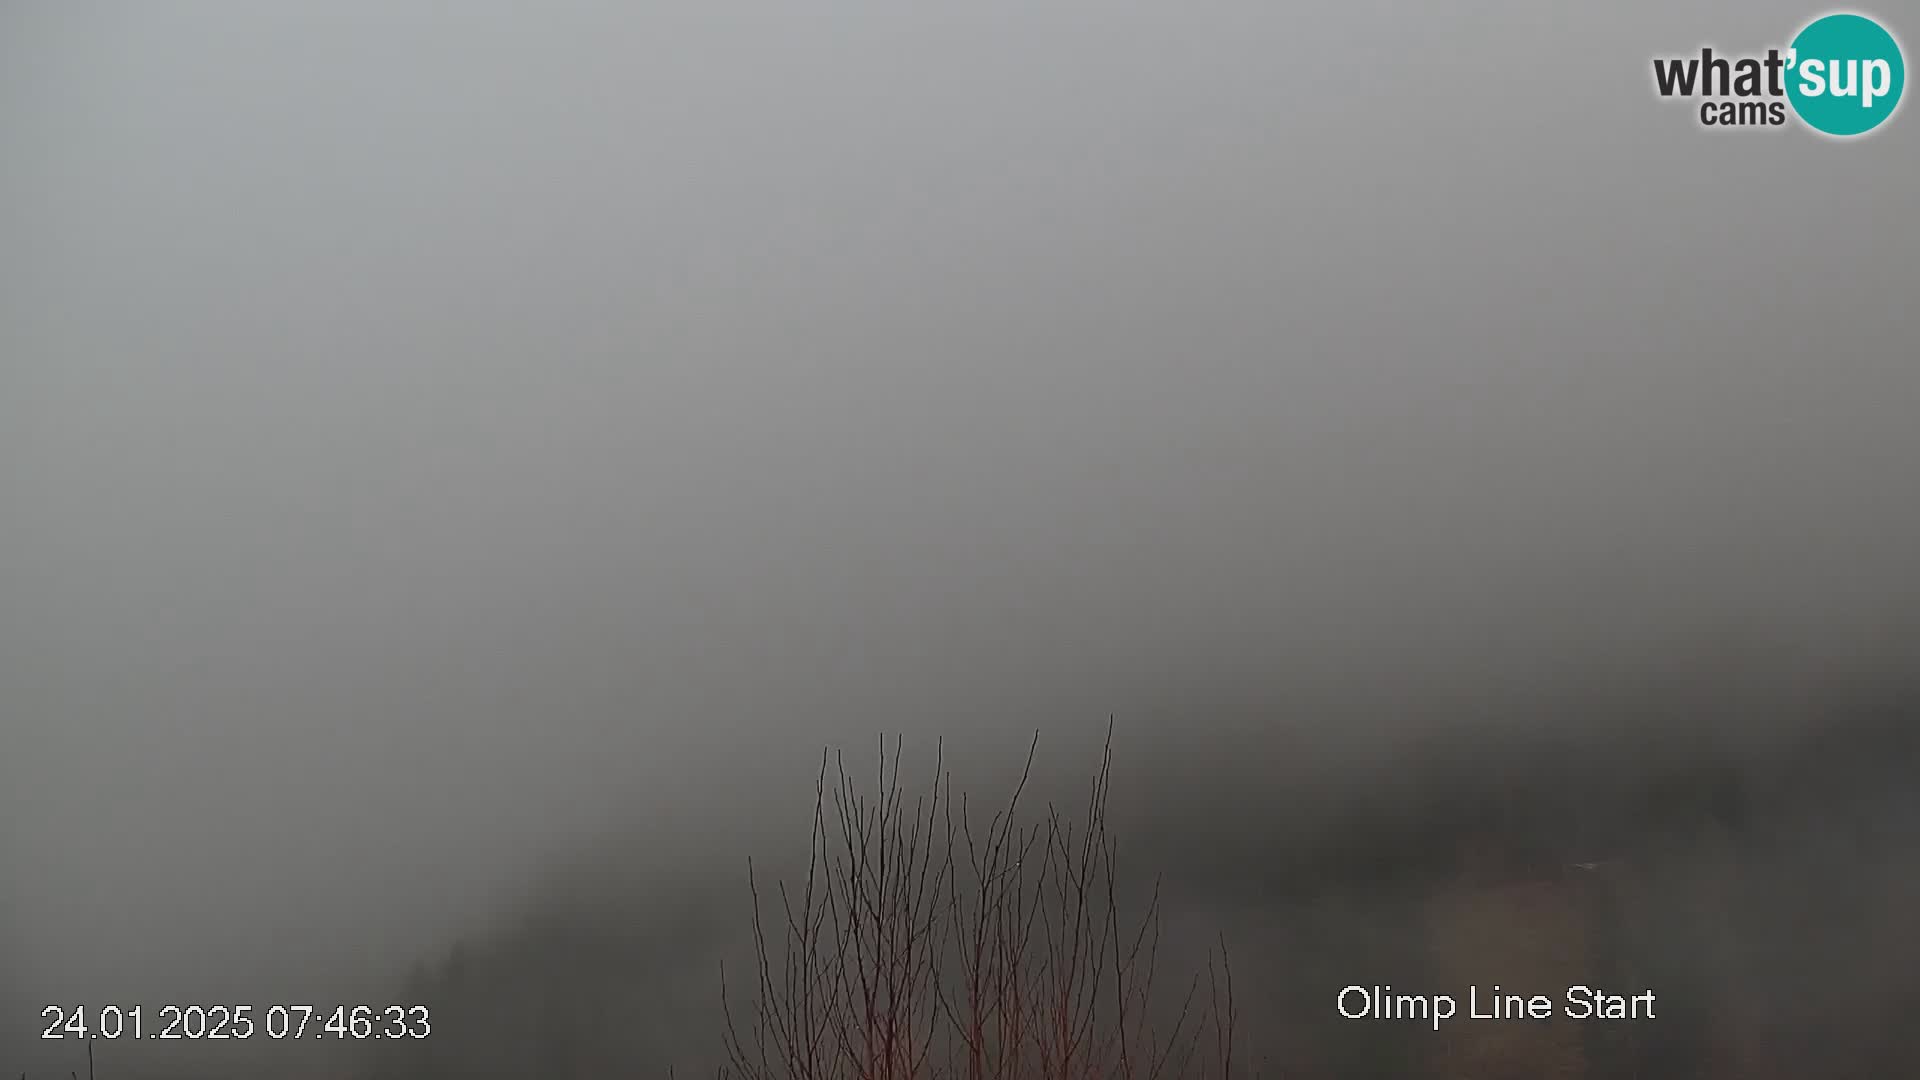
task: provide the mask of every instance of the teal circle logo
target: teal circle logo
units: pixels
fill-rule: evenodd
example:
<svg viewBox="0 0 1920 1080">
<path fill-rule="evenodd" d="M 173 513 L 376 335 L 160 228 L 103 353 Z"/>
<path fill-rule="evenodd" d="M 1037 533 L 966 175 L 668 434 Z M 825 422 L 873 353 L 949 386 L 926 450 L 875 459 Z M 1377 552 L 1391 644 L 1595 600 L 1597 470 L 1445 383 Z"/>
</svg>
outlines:
<svg viewBox="0 0 1920 1080">
<path fill-rule="evenodd" d="M 1859 14 L 1843 13 L 1824 16 L 1806 25 L 1791 42 L 1787 95 L 1794 110 L 1805 123 L 1821 133 L 1843 137 L 1864 134 L 1881 125 L 1897 109 L 1904 87 L 1904 60 L 1896 39 L 1876 21 Z"/>
</svg>

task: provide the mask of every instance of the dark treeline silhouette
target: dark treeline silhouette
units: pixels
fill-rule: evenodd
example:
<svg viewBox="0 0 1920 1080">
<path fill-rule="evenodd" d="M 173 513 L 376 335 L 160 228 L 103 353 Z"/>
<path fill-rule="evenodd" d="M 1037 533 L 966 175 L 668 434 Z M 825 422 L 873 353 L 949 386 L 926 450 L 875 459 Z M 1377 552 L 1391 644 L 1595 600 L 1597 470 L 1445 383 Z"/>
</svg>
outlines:
<svg viewBox="0 0 1920 1080">
<path fill-rule="evenodd" d="M 1238 1072 L 1279 1076 L 1881 1077 L 1920 1074 L 1920 1045 L 1903 1021 L 1920 1002 L 1913 917 L 1920 894 L 1920 694 L 1891 692 L 1808 703 L 1820 721 L 1763 730 L 1694 719 L 1685 728 L 1626 722 L 1605 737 L 1469 729 L 1406 742 L 1376 776 L 1350 769 L 1322 784 L 1284 782 L 1307 762 L 1280 769 L 1269 789 L 1230 779 L 1154 798 L 1157 763 L 1120 767 L 1115 822 L 1122 891 L 1137 899 L 1153 875 L 1164 875 L 1165 970 L 1199 968 L 1222 934 L 1235 957 Z M 720 1064 L 719 963 L 749 974 L 751 913 L 738 878 L 621 904 L 555 909 L 491 940 L 466 943 L 442 964 L 417 972 L 407 992 L 433 1004 L 446 1035 L 372 1062 L 368 1076 L 601 1075 L 613 1069 L 703 1074 Z M 1572 983 L 1659 994 L 1657 1019 L 1628 1023 L 1452 1024 L 1437 1033 L 1418 1023 L 1342 1020 L 1333 999 L 1348 984 L 1461 994 L 1497 983 L 1555 998 Z M 795 814 L 795 839 L 803 846 L 809 815 Z"/>
<path fill-rule="evenodd" d="M 1122 737 L 1088 804 L 1068 762 L 1040 760 L 1024 821 L 1039 844 L 1089 820 L 1114 843 L 1089 870 L 1112 874 L 1113 927 L 1155 925 L 1165 1020 L 1222 940 L 1232 955 L 1231 1040 L 1193 1013 L 1206 1053 L 1190 1056 L 1188 1076 L 1415 1077 L 1880 1078 L 1920 1074 L 1920 1044 L 1908 1021 L 1920 1004 L 1920 791 L 1920 695 L 1899 689 L 1807 700 L 1807 723 L 1747 726 L 1694 714 L 1686 727 L 1624 721 L 1604 737 L 1483 727 L 1402 739 L 1366 768 L 1354 760 L 1316 775 L 1313 761 L 1275 762 L 1265 789 L 1236 774 L 1252 765 L 1217 757 L 1217 785 L 1195 785 L 1187 763 Z M 711 1076 L 731 1059 L 738 1074 L 790 1077 L 863 1076 L 857 1042 L 840 1041 L 809 1070 L 761 1065 L 767 1029 L 755 1020 L 800 982 L 824 987 L 849 953 L 818 947 L 795 962 L 784 944 L 786 906 L 822 855 L 820 822 L 875 840 L 903 818 L 921 822 L 916 851 L 947 833 L 928 791 L 902 790 L 896 770 L 890 801 L 823 784 L 824 818 L 798 806 L 785 832 L 796 849 L 755 860 L 760 934 L 745 872 L 617 888 L 593 877 L 559 880 L 511 923 L 448 948 L 401 980 L 397 994 L 432 1007 L 436 1034 L 423 1042 L 360 1048 L 363 1080 L 447 1077 Z M 1492 985 L 1555 997 L 1574 983 L 1659 995 L 1652 1021 L 1427 1024 L 1341 1019 L 1334 996 L 1349 984 L 1455 994 Z M 965 1040 L 941 1047 L 947 1069 L 895 1059 L 887 1076 L 1050 1076 L 1042 1053 L 1020 1069 L 968 1068 Z M 116 1047 L 103 1077 L 188 1076 L 145 1070 Z M 956 1015 L 958 997 L 912 1004 L 921 1024 Z M 979 885 L 962 839 L 943 873 Z M 1151 1074 L 1108 1055 L 1077 1075 Z M 960 779 L 953 790 L 1002 797 L 1010 786 Z M 872 956 L 888 936 L 877 931 L 848 939 Z M 984 815 L 991 798 L 969 804 L 987 833 L 1007 825 Z M 731 1043 L 722 1000 L 722 964 L 730 977 Z M 844 879 L 842 899 L 865 896 L 855 877 Z M 611 861 L 646 859 L 636 850 L 607 854 Z"/>
</svg>

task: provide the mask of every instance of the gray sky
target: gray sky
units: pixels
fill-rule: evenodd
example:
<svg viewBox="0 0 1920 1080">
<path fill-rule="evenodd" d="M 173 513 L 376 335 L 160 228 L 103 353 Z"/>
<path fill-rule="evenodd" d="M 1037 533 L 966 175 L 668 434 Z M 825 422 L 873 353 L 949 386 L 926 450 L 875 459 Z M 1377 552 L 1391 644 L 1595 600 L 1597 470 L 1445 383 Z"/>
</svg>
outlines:
<svg viewBox="0 0 1920 1080">
<path fill-rule="evenodd" d="M 0 962 L 20 999 L 197 993 L 363 975 L 511 902 L 538 861 L 635 814 L 668 846 L 782 808 L 820 742 L 889 728 L 1000 749 L 1015 732 L 1171 716 L 1204 749 L 1211 710 L 1353 677 L 1515 680 L 1710 642 L 1866 667 L 1910 659 L 1919 622 L 1920 322 L 1920 151 L 1911 105 L 1879 135 L 1843 145 L 1796 130 L 1712 135 L 1650 89 L 1651 55 L 1778 44 L 1811 12 L 1772 3 L 1620 5 L 947 5 L 938 13 L 836 3 L 801 14 L 703 5 L 9 4 L 0 10 L 0 919 Z M 1920 9 L 1883 5 L 1896 28 L 1920 35 Z"/>
</svg>

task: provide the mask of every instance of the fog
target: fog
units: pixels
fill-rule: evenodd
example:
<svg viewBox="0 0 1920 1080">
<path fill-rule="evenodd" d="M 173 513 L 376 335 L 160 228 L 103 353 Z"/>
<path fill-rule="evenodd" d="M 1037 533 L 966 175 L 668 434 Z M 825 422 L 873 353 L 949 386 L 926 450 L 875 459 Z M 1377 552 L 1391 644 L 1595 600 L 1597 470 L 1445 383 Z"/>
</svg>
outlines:
<svg viewBox="0 0 1920 1080">
<path fill-rule="evenodd" d="M 1685 5 L 958 6 L 908 10 L 836 1 L 804 12 L 702 5 L 10 4 L 0 11 L 0 792 L 0 1066 L 73 1069 L 78 1046 L 36 1040 L 44 1004 L 364 997 L 522 913 L 614 894 L 658 902 L 743 880 L 743 855 L 803 842 L 820 748 L 867 755 L 881 731 L 1001 792 L 1039 729 L 1043 766 L 1076 777 L 1113 718 L 1121 817 L 1188 891 L 1255 905 L 1274 828 L 1305 836 L 1330 803 L 1419 805 L 1407 780 L 1451 731 L 1631 762 L 1704 741 L 1780 769 L 1831 721 L 1825 702 L 1892 701 L 1920 652 L 1916 119 L 1844 144 L 1799 131 L 1708 133 L 1648 84 L 1652 54 L 1776 44 L 1811 14 L 1791 4 Z M 1512 779 L 1461 750 L 1460 774 Z"/>
</svg>

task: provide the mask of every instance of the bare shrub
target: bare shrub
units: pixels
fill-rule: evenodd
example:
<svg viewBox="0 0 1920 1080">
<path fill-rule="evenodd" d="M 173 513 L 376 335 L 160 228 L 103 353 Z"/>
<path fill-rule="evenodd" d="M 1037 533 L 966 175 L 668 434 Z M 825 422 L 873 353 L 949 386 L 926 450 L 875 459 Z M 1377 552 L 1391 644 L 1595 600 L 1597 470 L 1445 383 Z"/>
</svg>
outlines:
<svg viewBox="0 0 1920 1080">
<path fill-rule="evenodd" d="M 1122 918 L 1115 843 L 1106 828 L 1112 750 L 1111 729 L 1080 820 L 1069 819 L 1054 803 L 1027 821 L 1020 805 L 1032 772 L 1037 736 L 1006 806 L 979 823 L 964 792 L 955 797 L 941 756 L 928 789 L 906 800 L 897 739 L 890 758 L 883 738 L 874 790 L 860 791 L 837 753 L 822 755 L 805 880 L 777 883 L 778 948 L 769 942 L 760 886 L 749 863 L 757 969 L 754 1001 L 737 1016 L 723 970 L 726 1077 L 749 1080 L 1149 1080 L 1232 1074 L 1235 1013 L 1224 943 L 1176 1002 L 1160 1002 L 1152 994 L 1162 925 L 1158 879 L 1138 918 Z"/>
</svg>

